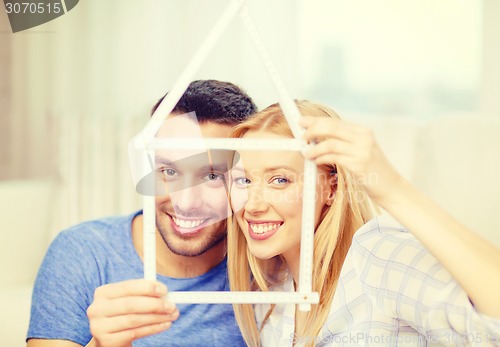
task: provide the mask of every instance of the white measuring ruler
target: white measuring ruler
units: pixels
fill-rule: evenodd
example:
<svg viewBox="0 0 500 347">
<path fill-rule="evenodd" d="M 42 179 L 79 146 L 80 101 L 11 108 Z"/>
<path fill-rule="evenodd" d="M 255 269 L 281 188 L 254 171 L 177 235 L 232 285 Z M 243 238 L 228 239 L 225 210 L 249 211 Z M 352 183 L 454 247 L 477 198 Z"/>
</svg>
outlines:
<svg viewBox="0 0 500 347">
<path fill-rule="evenodd" d="M 222 149 L 246 151 L 301 151 L 303 146 L 299 141 L 292 139 L 264 139 L 254 140 L 239 138 L 205 138 L 201 143 L 199 138 L 195 138 L 191 139 L 187 138 L 156 138 L 149 144 L 149 148 L 156 149 L 200 150 L 215 149 Z"/>
<path fill-rule="evenodd" d="M 299 292 L 241 292 L 207 291 L 203 292 L 177 291 L 169 292 L 167 296 L 170 301 L 180 304 L 188 303 L 203 304 L 261 304 L 284 303 L 291 303 L 305 304 L 316 303 L 319 301 L 319 297 L 318 293 L 314 292 L 308 294 L 304 294 Z"/>
<path fill-rule="evenodd" d="M 309 160 L 305 160 L 304 169 L 303 201 L 302 212 L 302 228 L 300 254 L 299 278 L 297 291 L 301 293 L 307 294 L 312 292 L 312 271 L 313 267 L 312 263 L 313 257 L 315 201 L 316 197 L 316 179 L 317 167 L 315 163 Z M 263 44 L 261 39 L 250 18 L 245 8 L 242 8 L 240 14 L 245 25 L 269 74 L 278 93 L 280 106 L 287 120 L 291 130 L 295 138 L 302 146 L 301 150 L 303 151 L 307 148 L 302 138 L 304 131 L 298 124 L 300 113 L 294 100 L 290 97 L 275 68 Z M 299 309 L 305 311 L 310 310 L 310 304 L 305 304 L 299 304 Z"/>
<path fill-rule="evenodd" d="M 301 138 L 303 131 L 298 124 L 300 113 L 294 101 L 289 95 L 267 53 L 259 35 L 245 9 L 243 0 L 232 0 L 228 7 L 183 72 L 172 89 L 163 100 L 143 130 L 143 139 L 141 143 L 136 142 L 136 147 L 144 149 L 150 158 L 154 158 L 154 149 L 191 149 L 200 148 L 199 142 L 183 139 L 159 139 L 154 137 L 167 115 L 172 111 L 203 62 L 232 19 L 240 12 L 241 17 L 277 91 L 280 105 L 295 138 L 282 140 L 266 139 L 249 140 L 239 139 L 204 139 L 204 149 L 253 150 L 271 150 L 304 151 L 307 145 Z M 297 303 L 300 310 L 310 310 L 310 304 L 318 303 L 319 299 L 318 293 L 312 292 L 312 270 L 316 184 L 316 166 L 314 162 L 305 159 L 304 174 L 301 245 L 299 279 L 297 292 L 171 292 L 166 296 L 170 301 L 180 303 Z M 144 209 L 144 278 L 156 281 L 156 242 L 155 197 L 146 196 L 143 199 Z"/>
</svg>

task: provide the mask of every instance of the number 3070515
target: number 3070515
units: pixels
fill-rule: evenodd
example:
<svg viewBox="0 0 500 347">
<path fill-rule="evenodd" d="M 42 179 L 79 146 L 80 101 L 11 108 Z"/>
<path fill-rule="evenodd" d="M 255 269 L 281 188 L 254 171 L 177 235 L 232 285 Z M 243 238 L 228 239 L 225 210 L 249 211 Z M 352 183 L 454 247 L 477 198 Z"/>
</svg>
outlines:
<svg viewBox="0 0 500 347">
<path fill-rule="evenodd" d="M 17 14 L 22 13 L 33 13 L 31 14 L 40 13 L 38 14 L 47 13 L 53 13 L 57 14 L 62 11 L 60 3 L 46 3 L 48 4 L 31 2 L 15 3 L 10 3 L 6 2 L 5 5 L 6 11 L 8 14 L 13 13 Z"/>
</svg>

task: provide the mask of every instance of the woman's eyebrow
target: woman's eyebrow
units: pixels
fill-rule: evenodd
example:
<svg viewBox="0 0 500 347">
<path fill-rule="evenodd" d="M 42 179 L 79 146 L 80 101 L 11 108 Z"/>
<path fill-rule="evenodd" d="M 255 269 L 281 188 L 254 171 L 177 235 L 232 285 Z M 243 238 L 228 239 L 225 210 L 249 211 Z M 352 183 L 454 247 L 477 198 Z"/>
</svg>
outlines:
<svg viewBox="0 0 500 347">
<path fill-rule="evenodd" d="M 291 172 L 297 173 L 297 169 L 296 171 L 294 168 L 287 166 L 276 166 L 274 167 L 269 167 L 264 170 L 266 173 L 275 171 L 284 170 L 293 171 Z"/>
<path fill-rule="evenodd" d="M 269 167 L 264 169 L 263 172 L 266 173 L 273 172 L 277 171 L 284 170 L 290 171 L 294 173 L 298 173 L 298 171 L 293 168 L 286 166 L 278 166 L 274 167 Z M 243 167 L 245 168 L 234 166 L 231 170 L 231 172 L 238 171 L 245 174 L 250 171 L 250 172 L 253 170 L 246 167 Z"/>
<path fill-rule="evenodd" d="M 240 167 L 239 167 L 234 166 L 230 171 L 232 172 L 237 171 L 242 172 L 240 173 L 245 173 L 246 170 L 244 168 Z"/>
</svg>

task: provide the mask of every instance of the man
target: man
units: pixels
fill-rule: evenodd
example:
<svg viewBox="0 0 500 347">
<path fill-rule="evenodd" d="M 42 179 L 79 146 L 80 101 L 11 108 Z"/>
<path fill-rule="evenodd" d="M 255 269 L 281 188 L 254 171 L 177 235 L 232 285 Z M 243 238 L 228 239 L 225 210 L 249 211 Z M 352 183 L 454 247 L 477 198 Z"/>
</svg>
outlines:
<svg viewBox="0 0 500 347">
<path fill-rule="evenodd" d="M 176 305 L 163 299 L 168 290 L 201 291 L 228 290 L 226 263 L 226 236 L 227 198 L 223 172 L 228 170 L 214 165 L 212 155 L 185 155 L 181 158 L 170 159 L 167 152 L 157 151 L 153 176 L 167 192 L 156 194 L 156 242 L 158 283 L 141 279 L 143 275 L 143 218 L 141 210 L 127 217 L 114 217 L 80 224 L 60 233 L 50 247 L 41 266 L 35 283 L 27 347 L 61 347 L 80 346 L 111 347 L 146 346 L 244 346 L 230 305 Z M 184 132 L 178 125 L 189 128 L 197 121 L 197 128 L 203 137 L 227 137 L 234 126 L 256 111 L 254 103 L 243 91 L 233 84 L 212 80 L 192 82 L 174 109 L 171 123 L 165 122 L 156 136 L 182 136 Z M 196 119 L 184 116 L 190 112 L 195 112 Z M 159 106 L 161 99 L 152 110 Z"/>
</svg>

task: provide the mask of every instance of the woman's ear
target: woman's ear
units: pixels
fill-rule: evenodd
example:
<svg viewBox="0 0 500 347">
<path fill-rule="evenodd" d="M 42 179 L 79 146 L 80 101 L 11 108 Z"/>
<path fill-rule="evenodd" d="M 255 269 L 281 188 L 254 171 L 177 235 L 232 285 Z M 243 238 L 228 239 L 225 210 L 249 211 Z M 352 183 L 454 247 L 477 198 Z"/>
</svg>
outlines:
<svg viewBox="0 0 500 347">
<path fill-rule="evenodd" d="M 330 173 L 329 182 L 330 191 L 326 201 L 326 205 L 331 206 L 333 203 L 335 199 L 335 196 L 337 188 L 337 174 L 336 170 L 335 170 Z"/>
</svg>

